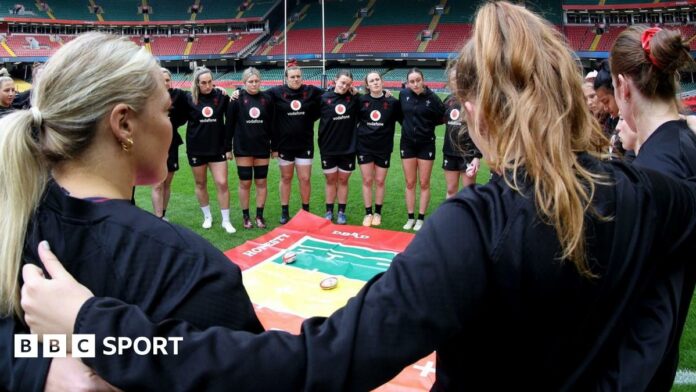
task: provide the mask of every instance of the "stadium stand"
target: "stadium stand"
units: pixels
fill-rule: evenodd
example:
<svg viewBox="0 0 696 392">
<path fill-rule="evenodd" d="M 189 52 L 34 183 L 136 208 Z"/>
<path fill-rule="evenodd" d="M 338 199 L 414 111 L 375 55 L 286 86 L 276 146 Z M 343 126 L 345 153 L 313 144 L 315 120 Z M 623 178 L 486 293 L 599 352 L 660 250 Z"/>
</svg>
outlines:
<svg viewBox="0 0 696 392">
<path fill-rule="evenodd" d="M 239 7 L 242 1 L 238 0 L 200 0 L 201 10 L 196 16 L 196 20 L 226 19 L 234 18 L 239 12 Z"/>
<path fill-rule="evenodd" d="M 239 17 L 263 17 L 267 15 L 275 5 L 279 3 L 279 0 L 254 0 L 249 2 L 251 6 Z"/>
<path fill-rule="evenodd" d="M 9 1 L 0 3 L 0 17 L 13 17 L 36 18 L 48 18 L 47 14 L 39 10 L 35 2 L 27 0 L 25 1 L 15 1 L 13 2 Z"/>
<path fill-rule="evenodd" d="M 108 0 L 93 0 L 96 4 L 102 7 L 103 12 L 101 15 L 104 20 L 113 21 L 143 21 L 143 15 L 138 13 L 138 8 L 142 3 L 138 1 Z"/>
<path fill-rule="evenodd" d="M 183 55 L 186 45 L 187 41 L 187 36 L 178 36 L 167 37 L 169 36 L 157 36 L 151 37 L 151 42 L 152 53 L 157 56 L 168 55 Z"/>
<path fill-rule="evenodd" d="M 52 14 L 56 19 L 69 20 L 75 20 L 96 21 L 97 19 L 96 15 L 89 10 L 87 1 L 61 0 L 47 0 L 46 2 L 50 9 Z"/>
<path fill-rule="evenodd" d="M 188 9 L 193 2 L 192 0 L 148 0 L 148 5 L 152 8 L 152 12 L 148 15 L 151 21 L 176 21 L 189 20 L 191 15 L 188 11 Z"/>
</svg>

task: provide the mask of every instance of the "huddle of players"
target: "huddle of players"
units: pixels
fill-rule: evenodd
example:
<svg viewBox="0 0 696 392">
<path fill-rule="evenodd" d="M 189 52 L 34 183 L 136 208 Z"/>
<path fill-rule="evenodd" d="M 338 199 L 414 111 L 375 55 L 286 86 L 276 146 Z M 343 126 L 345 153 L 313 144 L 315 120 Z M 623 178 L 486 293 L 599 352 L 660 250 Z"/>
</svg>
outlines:
<svg viewBox="0 0 696 392">
<path fill-rule="evenodd" d="M 253 228 L 249 212 L 249 192 L 251 180 L 255 180 L 257 209 L 255 219 L 257 227 L 266 228 L 263 212 L 267 192 L 266 179 L 270 155 L 277 158 L 280 170 L 281 225 L 290 220 L 289 201 L 293 174 L 297 173 L 303 209 L 309 211 L 311 168 L 314 152 L 314 121 L 319 120 L 318 140 L 322 167 L 326 180 L 326 219 L 334 219 L 334 204 L 338 198 L 337 224 L 345 224 L 349 177 L 355 169 L 357 157 L 363 177 L 363 197 L 365 204 L 364 226 L 380 226 L 386 174 L 390 164 L 396 121 L 402 123 L 400 149 L 406 181 L 406 199 L 408 219 L 404 229 L 420 230 L 430 196 L 429 182 L 435 155 L 435 126 L 447 123 L 443 164 L 448 184 L 448 198 L 454 194 L 461 177 L 465 186 L 475 181 L 480 154 L 466 134 L 461 132 L 461 108 L 451 96 L 443 103 L 438 96 L 425 86 L 422 72 L 415 67 L 407 73 L 408 87 L 401 91 L 397 100 L 384 90 L 380 75 L 376 72 L 368 73 L 365 79 L 366 94 L 358 94 L 352 86 L 353 76 L 347 69 L 337 73 L 333 87 L 327 91 L 302 83 L 302 70 L 291 62 L 285 72 L 286 84 L 260 92 L 260 72 L 254 68 L 245 69 L 242 79 L 244 88 L 228 96 L 221 90 L 212 88 L 212 73 L 205 69 L 195 72 L 192 94 L 171 88 L 172 104 L 171 117 L 174 131 L 184 120 L 188 120 L 186 135 L 187 154 L 196 182 L 196 192 L 204 217 L 203 228 L 210 228 L 212 224 L 205 181 L 206 167 L 210 168 L 216 183 L 224 229 L 233 234 L 234 229 L 229 221 L 229 193 L 227 185 L 226 160 L 235 157 L 240 184 L 239 190 L 245 228 Z M 168 166 L 171 174 L 178 169 L 176 151 L 179 143 L 173 137 Z M 421 198 L 418 219 L 414 215 L 416 173 L 420 176 Z M 160 214 L 156 207 L 154 212 L 163 217 L 166 210 L 166 202 Z M 372 198 L 373 184 L 375 189 L 375 203 L 373 211 Z M 224 177 L 220 175 L 220 164 L 225 167 Z"/>
</svg>

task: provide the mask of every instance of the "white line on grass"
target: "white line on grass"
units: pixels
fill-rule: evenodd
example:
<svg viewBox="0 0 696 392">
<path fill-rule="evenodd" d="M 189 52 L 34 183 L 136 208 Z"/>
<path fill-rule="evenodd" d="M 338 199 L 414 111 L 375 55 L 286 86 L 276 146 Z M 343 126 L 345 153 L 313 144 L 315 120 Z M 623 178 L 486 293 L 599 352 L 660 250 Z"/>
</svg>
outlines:
<svg viewBox="0 0 696 392">
<path fill-rule="evenodd" d="M 681 369 L 677 372 L 674 383 L 682 385 L 696 385 L 696 372 L 691 370 Z"/>
</svg>

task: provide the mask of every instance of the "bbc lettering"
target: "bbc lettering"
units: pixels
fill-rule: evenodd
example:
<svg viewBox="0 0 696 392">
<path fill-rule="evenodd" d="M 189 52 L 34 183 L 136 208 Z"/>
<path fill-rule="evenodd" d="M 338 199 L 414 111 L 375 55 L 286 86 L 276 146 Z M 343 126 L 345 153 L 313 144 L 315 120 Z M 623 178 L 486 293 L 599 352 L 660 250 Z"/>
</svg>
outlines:
<svg viewBox="0 0 696 392">
<path fill-rule="evenodd" d="M 39 353 L 39 344 L 38 335 L 32 334 L 15 334 L 14 339 L 14 357 L 19 358 L 31 358 L 42 357 L 47 358 L 66 357 L 68 353 L 77 358 L 95 358 L 96 344 L 95 334 L 72 334 L 71 348 L 68 352 L 67 335 L 57 334 L 47 334 L 43 335 L 42 353 Z M 178 343 L 184 339 L 180 337 L 154 337 L 150 338 L 140 337 L 133 339 L 129 337 L 105 337 L 102 342 L 103 348 L 102 355 L 122 355 L 126 352 L 132 350 L 135 354 L 143 356 L 148 355 L 178 355 L 179 350 Z"/>
</svg>

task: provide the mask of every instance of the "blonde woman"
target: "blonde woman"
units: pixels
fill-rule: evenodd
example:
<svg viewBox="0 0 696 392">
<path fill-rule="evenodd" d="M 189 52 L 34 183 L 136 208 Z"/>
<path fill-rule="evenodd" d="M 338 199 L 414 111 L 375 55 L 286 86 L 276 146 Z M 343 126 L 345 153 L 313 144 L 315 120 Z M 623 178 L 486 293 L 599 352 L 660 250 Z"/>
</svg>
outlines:
<svg viewBox="0 0 696 392">
<path fill-rule="evenodd" d="M 0 183 L 13 185 L 0 187 L 0 202 L 4 213 L 0 245 L 0 390 L 42 390 L 63 379 L 55 374 L 71 362 L 65 358 L 13 358 L 13 335 L 30 331 L 23 322 L 19 301 L 20 271 L 22 264 L 39 262 L 36 247 L 40 240 L 49 240 L 55 251 L 67 260 L 65 267 L 95 293 L 136 303 L 154 319 L 185 319 L 200 327 L 221 326 L 257 332 L 262 330 L 243 287 L 239 268 L 205 240 L 186 229 L 172 225 L 129 204 L 133 185 L 149 185 L 161 182 L 167 175 L 166 159 L 172 131 L 169 117 L 170 99 L 159 67 L 154 57 L 125 38 L 98 33 L 87 33 L 64 45 L 48 62 L 40 80 L 33 89 L 31 110 L 18 110 L 0 120 Z M 111 380 L 117 387 L 120 380 Z"/>
<path fill-rule="evenodd" d="M 268 93 L 260 91 L 261 81 L 261 74 L 256 68 L 250 67 L 243 72 L 242 79 L 245 87 L 230 104 L 227 112 L 226 126 L 233 141 L 233 151 L 237 166 L 239 181 L 239 199 L 242 210 L 244 228 L 250 230 L 253 226 L 249 211 L 251 183 L 253 179 L 256 186 L 256 207 L 255 223 L 258 228 L 266 228 L 266 223 L 263 215 L 267 192 L 267 177 L 271 146 L 271 139 L 273 115 L 273 99 Z"/>
<path fill-rule="evenodd" d="M 644 290 L 655 268 L 684 260 L 671 257 L 694 250 L 696 235 L 696 188 L 659 174 L 603 161 L 599 156 L 609 143 L 586 106 L 574 54 L 556 28 L 525 8 L 502 1 L 486 2 L 478 12 L 470 41 L 463 47 L 457 62 L 457 92 L 473 140 L 498 176 L 486 185 L 468 187 L 441 205 L 384 274 L 367 283 L 360 293 L 327 319 L 313 318 L 303 324 L 300 336 L 274 331 L 255 336 L 216 328 L 197 333 L 182 323 L 151 323 L 139 309 L 107 298 L 93 298 L 60 270 L 60 264 L 44 254 L 49 269 L 61 277 L 58 281 L 44 280 L 33 265 L 25 267 L 24 303 L 32 327 L 39 331 L 90 333 L 101 335 L 138 334 L 183 336 L 181 349 L 191 354 L 173 357 L 125 355 L 83 359 L 108 381 L 127 371 L 132 389 L 165 389 L 170 385 L 187 387 L 197 380 L 205 380 L 208 389 L 305 390 L 370 391 L 398 374 L 403 368 L 436 349 L 438 357 L 434 390 L 589 390 L 625 331 L 633 302 Z M 53 299 L 60 290 L 69 290 L 69 300 Z M 501 377 L 500 356 L 505 352 L 505 377 Z M 529 104 L 545 110 L 529 111 Z"/>
<path fill-rule="evenodd" d="M 4 116 L 15 110 L 13 106 L 13 102 L 16 96 L 16 90 L 14 81 L 11 77 L 5 76 L 0 76 L 0 117 Z"/>
</svg>

